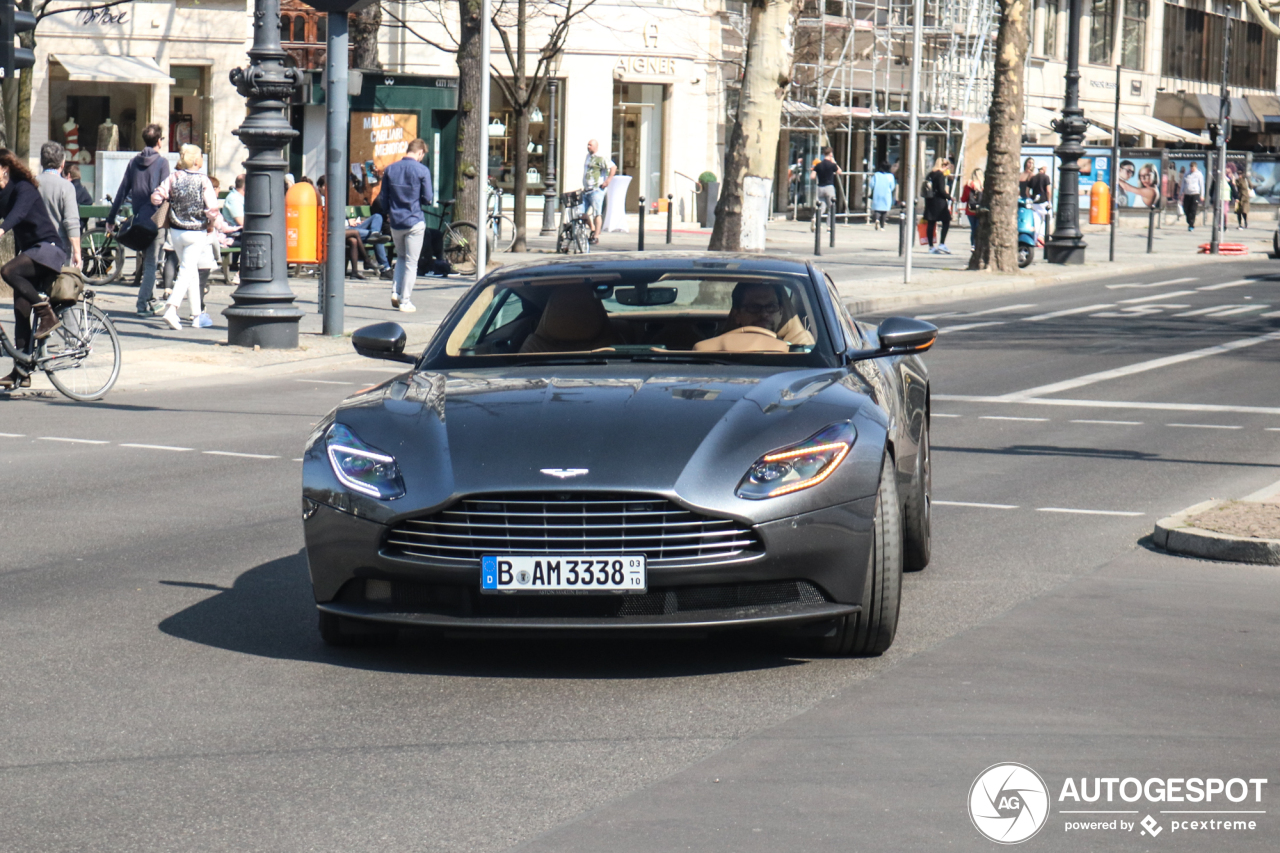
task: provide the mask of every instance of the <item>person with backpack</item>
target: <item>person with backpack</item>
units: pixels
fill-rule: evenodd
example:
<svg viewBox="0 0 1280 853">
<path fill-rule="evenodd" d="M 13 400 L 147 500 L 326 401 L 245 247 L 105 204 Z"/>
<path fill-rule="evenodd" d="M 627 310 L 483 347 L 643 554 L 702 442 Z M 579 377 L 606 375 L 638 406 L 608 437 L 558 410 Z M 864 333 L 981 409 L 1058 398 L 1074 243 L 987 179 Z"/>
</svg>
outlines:
<svg viewBox="0 0 1280 853">
<path fill-rule="evenodd" d="M 947 182 L 952 164 L 948 158 L 940 157 L 935 160 L 932 171 L 927 176 L 921 190 L 924 200 L 924 215 L 927 225 L 927 238 L 930 254 L 951 254 L 951 250 L 945 244 L 951 221 L 951 204 L 953 200 L 948 191 Z M 941 233 L 937 236 L 937 227 L 941 222 Z M 938 242 L 935 247 L 935 236 Z"/>
<path fill-rule="evenodd" d="M 881 161 L 870 180 L 871 206 L 871 222 L 876 230 L 884 230 L 887 214 L 895 202 L 898 187 L 896 178 L 892 173 L 887 162 Z"/>
<path fill-rule="evenodd" d="M 152 194 L 170 174 L 170 164 L 157 148 L 164 134 L 161 125 L 152 123 L 142 131 L 143 150 L 130 161 L 114 198 L 107 219 L 108 232 L 112 231 L 121 206 L 127 201 L 131 206 L 135 220 L 147 222 L 154 216 L 158 206 L 151 203 Z M 159 252 L 164 242 L 163 235 L 158 232 L 149 246 L 141 250 L 143 258 L 143 269 L 136 301 L 136 308 L 138 316 L 152 316 L 151 303 L 154 290 Z"/>
<path fill-rule="evenodd" d="M 983 171 L 979 169 L 974 169 L 971 174 L 971 179 L 964 185 L 960 202 L 965 204 L 965 213 L 970 225 L 970 234 L 971 246 L 976 246 L 976 234 L 978 229 L 980 212 L 983 202 Z"/>
<path fill-rule="evenodd" d="M 197 145 L 183 144 L 180 149 L 177 170 L 164 180 L 151 195 L 150 201 L 156 209 L 169 202 L 168 221 L 171 242 L 178 260 L 178 273 L 163 315 L 163 320 L 176 330 L 183 328 L 177 310 L 185 295 L 189 298 L 192 316 L 191 325 L 200 329 L 213 326 L 211 318 L 202 310 L 199 268 L 201 261 L 210 257 L 210 236 L 219 213 L 217 193 L 208 177 L 198 172 L 203 164 L 203 153 Z"/>
</svg>

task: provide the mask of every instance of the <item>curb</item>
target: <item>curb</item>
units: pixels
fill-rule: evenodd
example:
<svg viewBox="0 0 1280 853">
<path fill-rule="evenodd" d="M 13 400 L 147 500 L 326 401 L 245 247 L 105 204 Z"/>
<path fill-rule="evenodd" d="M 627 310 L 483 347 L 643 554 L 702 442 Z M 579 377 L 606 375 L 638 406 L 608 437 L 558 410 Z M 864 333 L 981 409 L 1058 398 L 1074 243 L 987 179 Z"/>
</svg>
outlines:
<svg viewBox="0 0 1280 853">
<path fill-rule="evenodd" d="M 1187 524 L 1188 517 L 1205 512 L 1224 504 L 1224 500 L 1212 499 L 1157 521 L 1153 533 L 1153 545 L 1171 553 L 1218 561 L 1280 566 L 1280 540 L 1239 537 L 1201 529 Z"/>
</svg>

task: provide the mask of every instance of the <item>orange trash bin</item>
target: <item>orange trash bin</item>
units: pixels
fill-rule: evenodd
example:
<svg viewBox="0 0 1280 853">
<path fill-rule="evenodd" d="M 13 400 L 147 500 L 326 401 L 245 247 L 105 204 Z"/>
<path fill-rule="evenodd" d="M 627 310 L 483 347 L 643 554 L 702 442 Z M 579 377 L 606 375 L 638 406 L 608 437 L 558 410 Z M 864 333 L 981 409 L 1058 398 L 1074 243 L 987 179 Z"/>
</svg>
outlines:
<svg viewBox="0 0 1280 853">
<path fill-rule="evenodd" d="M 319 263 L 318 247 L 320 206 L 315 188 L 309 183 L 297 182 L 288 190 L 285 200 L 286 230 L 286 254 L 288 263 L 299 264 L 314 264 Z"/>
<path fill-rule="evenodd" d="M 1090 224 L 1111 224 L 1111 195 L 1109 187 L 1106 182 L 1099 180 L 1092 185 L 1090 192 Z"/>
</svg>

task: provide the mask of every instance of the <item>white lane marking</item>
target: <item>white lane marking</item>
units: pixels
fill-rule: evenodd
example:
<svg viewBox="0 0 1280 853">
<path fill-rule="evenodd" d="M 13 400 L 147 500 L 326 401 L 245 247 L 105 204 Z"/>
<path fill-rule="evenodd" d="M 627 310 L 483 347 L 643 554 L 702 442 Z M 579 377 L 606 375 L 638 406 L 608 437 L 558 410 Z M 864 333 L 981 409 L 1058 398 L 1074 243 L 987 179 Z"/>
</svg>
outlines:
<svg viewBox="0 0 1280 853">
<path fill-rule="evenodd" d="M 301 462 L 305 460 L 302 458 L 295 458 L 290 461 L 297 462 Z"/>
<path fill-rule="evenodd" d="M 1243 314 L 1258 310 L 1263 310 L 1270 307 L 1269 305 L 1253 305 L 1251 306 L 1242 306 L 1218 312 L 1208 315 L 1215 318 L 1231 316 Z"/>
<path fill-rule="evenodd" d="M 1050 418 L 1032 417 L 1006 416 L 980 416 L 980 419 L 989 420 L 1014 421 L 1046 422 Z"/>
<path fill-rule="evenodd" d="M 970 502 L 952 501 L 932 500 L 931 504 L 937 506 L 950 506 L 1009 510 L 1018 508 L 1018 505 L 1009 505 L 986 503 Z"/>
<path fill-rule="evenodd" d="M 1191 307 L 1187 304 L 1159 303 L 1147 303 L 1149 304 L 1127 306 L 1119 311 L 1099 312 L 1088 316 L 1096 318 L 1132 318 L 1164 313 L 1165 310 L 1173 310 Z"/>
<path fill-rule="evenodd" d="M 1235 430 L 1244 429 L 1239 425 L 1196 424 L 1184 423 L 1167 423 L 1166 427 L 1183 428 L 1216 429 Z"/>
<path fill-rule="evenodd" d="M 1050 507 L 1040 507 L 1036 511 L 1046 512 L 1113 516 L 1134 517 L 1146 515 L 1142 512 L 1098 510 L 1072 508 Z"/>
<path fill-rule="evenodd" d="M 1056 311 L 1024 318 L 1028 322 L 1035 322 L 1083 313 L 1093 312 L 1109 308 L 1115 307 L 1115 303 L 1107 303 L 1103 304 L 1097 304 L 1070 309 Z"/>
<path fill-rule="evenodd" d="M 948 317 L 958 316 L 961 312 L 954 312 L 946 312 L 934 314 L 918 315 L 914 318 L 921 320 L 929 320 Z"/>
<path fill-rule="evenodd" d="M 1238 304 L 1222 304 L 1214 306 L 1184 312 L 1172 315 L 1176 317 L 1188 317 L 1215 314 L 1219 312 L 1231 309 L 1243 307 L 1247 308 L 1249 306 Z"/>
<path fill-rule="evenodd" d="M 88 444 L 93 445 L 103 445 L 110 444 L 110 441 L 59 437 L 38 437 L 38 440 L 54 441 L 59 442 Z"/>
<path fill-rule="evenodd" d="M 339 381 L 315 379 L 295 379 L 295 381 L 319 384 L 342 385 L 348 385 L 357 384 L 356 382 L 350 381 Z"/>
<path fill-rule="evenodd" d="M 1258 316 L 1261 318 L 1271 318 L 1280 317 L 1280 310 L 1268 312 Z"/>
<path fill-rule="evenodd" d="M 1151 284 L 1152 287 L 1188 283 L 1198 281 L 1199 279 L 1195 277 L 1187 277 L 1185 278 L 1181 278 L 1164 281 Z"/>
<path fill-rule="evenodd" d="M 950 418 L 959 418 L 963 416 L 959 414 L 943 413 L 934 412 L 930 414 L 931 417 Z"/>
<path fill-rule="evenodd" d="M 1010 399 L 1003 397 L 960 395 L 947 395 L 934 393 L 931 399 L 954 402 L 993 403 L 1016 403 L 1021 404 L 1093 408 L 1142 409 L 1166 411 L 1215 412 L 1280 415 L 1280 407 L 1260 407 L 1205 404 L 1193 404 L 1123 401 L 1114 401 L 1060 398 L 1056 399 L 1034 398 L 1020 398 Z"/>
<path fill-rule="evenodd" d="M 0 433 L 0 437 L 15 437 L 13 438 L 25 437 L 25 434 L 4 433 Z"/>
<path fill-rule="evenodd" d="M 1176 364 L 1233 351 L 1280 339 L 1280 332 L 1274 332 L 1264 335 L 1241 339 L 1176 355 L 1163 357 L 1058 382 L 1004 395 L 998 398 L 1009 401 L 1018 401 L 1057 393 L 1116 378 L 1124 377 Z"/>
<path fill-rule="evenodd" d="M 1263 429 L 1266 431 L 1276 431 L 1280 432 L 1280 427 L 1268 427 Z"/>
<path fill-rule="evenodd" d="M 959 325 L 946 327 L 939 330 L 939 334 L 943 334 L 951 332 L 974 329 L 979 328 L 1006 324 L 1009 321 L 990 321 Z"/>
<path fill-rule="evenodd" d="M 1200 291 L 1213 291 L 1230 288 L 1238 286 L 1259 283 L 1261 281 L 1254 279 L 1243 279 L 1195 288 Z"/>
<path fill-rule="evenodd" d="M 960 315 L 961 316 L 974 317 L 998 313 L 1008 312 L 1035 307 L 1037 303 L 1028 303 L 1024 304 L 1018 304 L 983 310 Z"/>
<path fill-rule="evenodd" d="M 1134 304 L 1187 295 L 1192 295 L 1196 292 L 1192 290 L 1177 291 L 1124 300 L 1120 300 L 1120 304 Z"/>
<path fill-rule="evenodd" d="M 1090 419 L 1071 419 L 1071 423 L 1106 425 L 1143 425 L 1143 422 L 1131 421 L 1110 420 Z"/>
<path fill-rule="evenodd" d="M 153 444 L 131 443 L 123 443 L 119 445 L 123 447 L 169 451 L 180 452 L 192 451 L 194 448 L 185 447 L 158 445 Z"/>
<path fill-rule="evenodd" d="M 1104 285 L 1108 289 L 1130 289 L 1147 288 L 1155 286 L 1151 284 L 1129 283 L 1121 283 L 1119 284 L 1114 284 Z"/>
<path fill-rule="evenodd" d="M 271 455 L 244 453 L 224 451 L 202 451 L 203 454 L 208 455 L 222 456 L 242 458 L 265 459 L 275 459 L 280 457 L 276 455 Z"/>
</svg>

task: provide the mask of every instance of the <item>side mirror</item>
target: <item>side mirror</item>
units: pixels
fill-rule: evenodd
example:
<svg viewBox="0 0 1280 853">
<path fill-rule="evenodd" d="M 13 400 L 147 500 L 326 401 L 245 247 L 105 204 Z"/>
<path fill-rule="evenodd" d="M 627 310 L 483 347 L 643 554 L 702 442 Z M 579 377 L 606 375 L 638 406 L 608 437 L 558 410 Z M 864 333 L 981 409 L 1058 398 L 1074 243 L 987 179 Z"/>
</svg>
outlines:
<svg viewBox="0 0 1280 853">
<path fill-rule="evenodd" d="M 399 324 L 392 322 L 383 322 L 359 328 L 352 336 L 352 343 L 357 354 L 367 357 L 414 364 L 418 358 L 404 353 L 407 337 L 405 331 Z"/>
<path fill-rule="evenodd" d="M 877 332 L 880 343 L 880 350 L 886 354 L 908 354 L 924 352 L 932 346 L 938 336 L 938 328 L 932 324 L 924 321 L 906 317 L 891 317 L 884 320 L 879 326 Z"/>
</svg>

